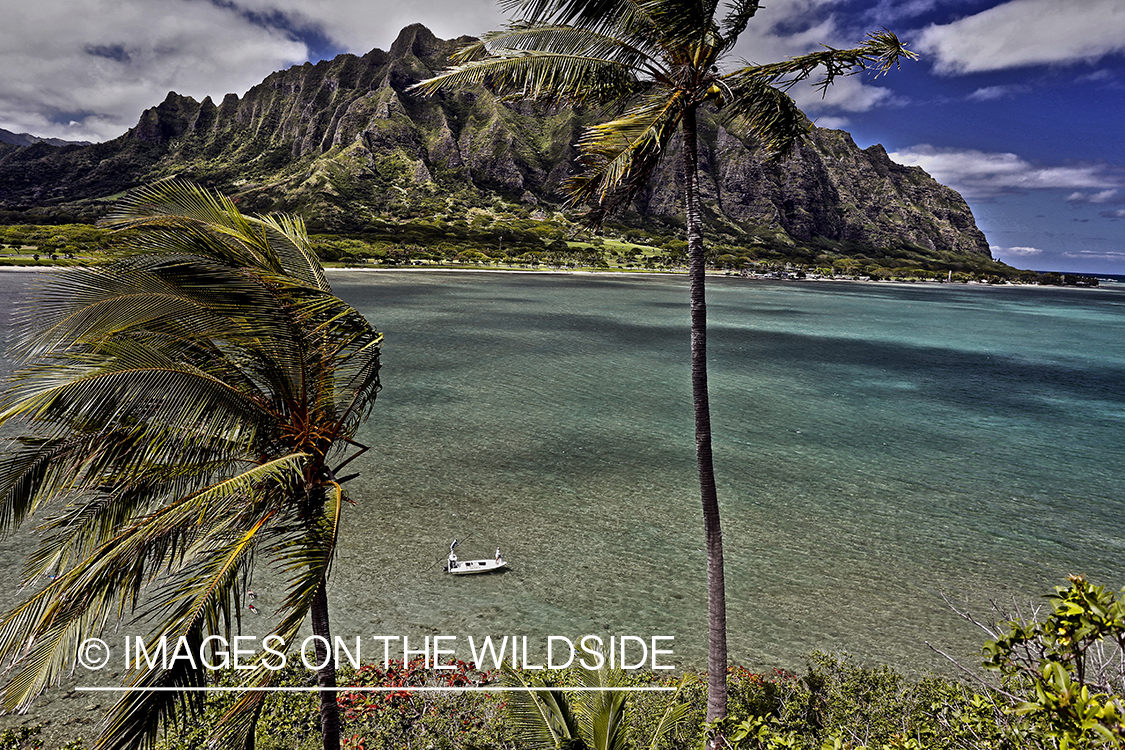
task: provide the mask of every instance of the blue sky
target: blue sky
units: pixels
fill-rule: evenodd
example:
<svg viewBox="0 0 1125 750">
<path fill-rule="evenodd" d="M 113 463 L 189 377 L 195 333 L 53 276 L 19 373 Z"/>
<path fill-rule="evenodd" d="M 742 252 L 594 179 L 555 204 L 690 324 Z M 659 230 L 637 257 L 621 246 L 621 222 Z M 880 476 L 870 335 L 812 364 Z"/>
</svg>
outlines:
<svg viewBox="0 0 1125 750">
<path fill-rule="evenodd" d="M 857 77 L 844 80 L 823 99 L 809 89 L 794 94 L 819 125 L 847 129 L 862 148 L 880 142 L 897 162 L 919 165 L 966 197 L 997 258 L 1021 268 L 1125 275 L 1125 141 L 1120 134 L 1125 113 L 1125 0 L 766 0 L 735 52 L 749 61 L 765 62 L 818 49 L 818 45 L 853 46 L 869 31 L 885 27 L 899 34 L 923 58 L 875 81 Z M 39 0 L 34 3 L 6 3 L 0 33 L 0 128 L 47 137 L 95 140 L 113 139 L 135 124 L 142 110 L 159 103 L 170 89 L 200 99 L 244 92 L 272 71 L 345 52 L 361 54 L 375 47 L 388 48 L 402 26 L 421 21 L 445 39 L 502 26 L 506 16 L 489 0 Z"/>
</svg>

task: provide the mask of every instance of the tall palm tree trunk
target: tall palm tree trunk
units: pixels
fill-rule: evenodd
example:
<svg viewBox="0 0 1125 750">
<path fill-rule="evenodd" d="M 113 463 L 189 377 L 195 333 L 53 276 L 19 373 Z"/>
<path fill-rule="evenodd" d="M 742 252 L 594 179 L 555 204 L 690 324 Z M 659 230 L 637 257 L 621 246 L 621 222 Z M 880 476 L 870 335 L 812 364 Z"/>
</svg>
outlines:
<svg viewBox="0 0 1125 750">
<path fill-rule="evenodd" d="M 337 684 L 335 665 L 329 621 L 328 604 L 325 581 L 322 579 L 312 601 L 311 616 L 313 633 L 325 640 L 316 642 L 315 648 L 317 664 L 323 664 L 317 675 L 320 703 L 320 715 L 324 750 L 340 750 L 340 720 L 338 698 L 336 690 Z"/>
<path fill-rule="evenodd" d="M 727 653 L 724 570 L 722 536 L 713 465 L 707 374 L 706 345 L 705 260 L 699 199 L 696 109 L 690 106 L 685 112 L 683 123 L 683 157 L 685 188 L 685 207 L 689 262 L 689 281 L 691 332 L 691 366 L 697 462 L 705 530 L 708 568 L 708 619 L 709 623 L 708 660 L 709 679 L 707 717 L 708 721 L 725 717 L 727 706 Z"/>
</svg>

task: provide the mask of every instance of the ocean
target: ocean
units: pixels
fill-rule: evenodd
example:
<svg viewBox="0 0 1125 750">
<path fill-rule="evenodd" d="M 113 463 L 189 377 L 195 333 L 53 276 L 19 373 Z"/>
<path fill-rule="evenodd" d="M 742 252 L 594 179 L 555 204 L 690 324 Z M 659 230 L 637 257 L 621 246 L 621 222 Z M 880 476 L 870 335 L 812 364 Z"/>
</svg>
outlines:
<svg viewBox="0 0 1125 750">
<path fill-rule="evenodd" d="M 800 669 L 811 650 L 843 651 L 868 664 L 890 663 L 910 672 L 949 668 L 929 643 L 972 664 L 985 637 L 950 607 L 988 617 L 990 603 L 1027 610 L 1074 572 L 1117 590 L 1125 585 L 1125 285 L 1094 289 L 763 281 L 717 276 L 708 280 L 711 405 L 726 558 L 730 661 L 754 669 Z M 435 635 L 466 659 L 469 638 L 527 638 L 533 663 L 549 636 L 659 640 L 664 665 L 702 669 L 706 652 L 705 555 L 695 471 L 688 355 L 687 281 L 682 277 L 404 271 L 333 271 L 333 288 L 385 333 L 381 394 L 359 440 L 372 449 L 348 467 L 362 473 L 348 488 L 353 499 L 330 588 L 334 632 L 343 638 L 409 637 L 412 649 Z M 492 575 L 453 577 L 441 571 L 454 538 L 461 558 L 490 557 L 499 546 L 510 567 Z M 255 582 L 258 608 L 269 611 L 283 596 L 266 571 Z M 10 300 L 33 274 L 0 274 L 0 288 Z M 14 566 L 25 540 L 6 544 L 2 561 Z"/>
</svg>

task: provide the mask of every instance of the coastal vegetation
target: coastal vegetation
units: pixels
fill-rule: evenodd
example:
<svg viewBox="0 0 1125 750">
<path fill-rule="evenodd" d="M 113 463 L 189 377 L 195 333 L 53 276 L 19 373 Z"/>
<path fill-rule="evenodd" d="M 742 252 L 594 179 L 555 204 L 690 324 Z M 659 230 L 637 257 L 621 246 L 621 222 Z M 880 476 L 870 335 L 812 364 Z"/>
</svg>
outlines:
<svg viewBox="0 0 1125 750">
<path fill-rule="evenodd" d="M 466 268 L 659 272 L 687 273 L 686 242 L 677 236 L 678 228 L 657 223 L 644 230 L 608 221 L 597 233 L 562 217 L 538 217 L 524 207 L 498 206 L 487 212 L 470 213 L 470 222 L 448 216 L 407 220 L 373 220 L 360 230 L 343 234 L 313 233 L 309 237 L 311 247 L 325 266 L 359 268 L 441 267 Z M 857 248 L 828 242 L 806 246 L 779 243 L 741 247 L 721 237 L 706 246 L 707 267 L 710 272 L 750 275 L 786 275 L 790 278 L 818 278 L 1097 286 L 1097 279 L 1088 276 L 1021 270 L 976 254 L 934 253 L 904 246 L 897 249 Z M 0 266 L 76 265 L 99 262 L 129 235 L 89 224 L 16 224 L 0 227 Z"/>
<path fill-rule="evenodd" d="M 977 622 L 988 634 L 979 664 L 964 666 L 964 680 L 940 675 L 908 675 L 892 667 L 866 665 L 845 654 L 813 653 L 802 672 L 754 672 L 738 666 L 726 670 L 730 718 L 722 722 L 728 748 L 739 750 L 1090 750 L 1122 747 L 1125 734 L 1125 591 L 1116 593 L 1076 575 L 1049 596 L 1043 611 Z M 705 733 L 706 675 L 690 672 L 680 677 L 657 677 L 648 672 L 600 673 L 573 668 L 549 674 L 522 670 L 482 671 L 463 661 L 451 662 L 445 670 L 427 669 L 419 660 L 341 669 L 340 686 L 359 688 L 340 692 L 345 749 L 410 748 L 509 750 L 532 747 L 607 750 L 622 748 L 698 749 Z M 293 692 L 272 694 L 264 701 L 255 739 L 256 750 L 311 750 L 321 744 L 316 696 Z M 211 694 L 196 721 L 167 732 L 156 745 L 157 750 L 199 750 L 238 698 L 228 693 Z M 488 685 L 554 687 L 550 693 L 415 692 L 410 689 L 484 687 Z M 0 748 L 22 750 L 41 749 L 36 727 L 0 733 Z M 678 687 L 674 692 L 602 693 L 600 702 L 572 689 L 595 685 L 619 687 Z M 287 667 L 275 684 L 300 688 L 308 675 Z M 234 674 L 222 673 L 220 684 L 237 685 Z M 78 739 L 65 747 L 78 750 L 85 746 Z"/>
<path fill-rule="evenodd" d="M 13 437 L 0 460 L 0 526 L 5 531 L 34 524 L 38 539 L 19 576 L 29 595 L 0 621 L 0 660 L 9 672 L 0 696 L 5 711 L 21 710 L 74 669 L 89 641 L 125 621 L 171 644 L 179 658 L 124 662 L 127 690 L 107 716 L 97 749 L 150 747 L 161 727 L 183 722 L 203 708 L 203 694 L 189 689 L 208 685 L 211 674 L 203 655 L 242 633 L 244 617 L 263 615 L 254 605 L 253 576 L 268 568 L 285 594 L 262 641 L 281 656 L 309 620 L 317 638 L 320 730 L 326 749 L 340 746 L 334 665 L 324 646 L 331 641 L 326 583 L 348 497 L 340 471 L 365 448 L 351 439 L 370 411 L 379 388 L 380 335 L 357 310 L 334 296 L 299 219 L 243 216 L 229 200 L 187 183 L 173 181 L 154 184 L 124 200 L 108 223 L 129 232 L 99 265 L 66 269 L 44 281 L 21 312 L 14 353 L 23 359 L 0 402 L 0 425 Z M 242 748 L 254 731 L 264 692 L 242 691 L 213 727 L 214 745 Z M 267 688 L 278 674 L 264 658 L 236 675 L 243 687 Z"/>
</svg>

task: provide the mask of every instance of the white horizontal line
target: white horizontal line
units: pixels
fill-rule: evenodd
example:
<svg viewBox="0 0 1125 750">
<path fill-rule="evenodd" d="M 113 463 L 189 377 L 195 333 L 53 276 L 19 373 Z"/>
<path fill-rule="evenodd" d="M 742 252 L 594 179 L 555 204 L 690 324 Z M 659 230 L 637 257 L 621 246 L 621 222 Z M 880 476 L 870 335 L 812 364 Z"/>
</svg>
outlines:
<svg viewBox="0 0 1125 750">
<path fill-rule="evenodd" d="M 136 687 L 125 686 L 113 687 L 89 686 L 76 686 L 75 690 L 93 692 L 287 692 L 449 692 L 453 693 L 466 692 L 510 692 L 514 691 L 541 692 L 561 690 L 567 692 L 657 692 L 676 691 L 676 687 L 644 687 L 638 686 L 616 687 L 523 687 L 501 686 L 461 687 L 342 687 L 331 688 L 309 687 Z"/>
</svg>

